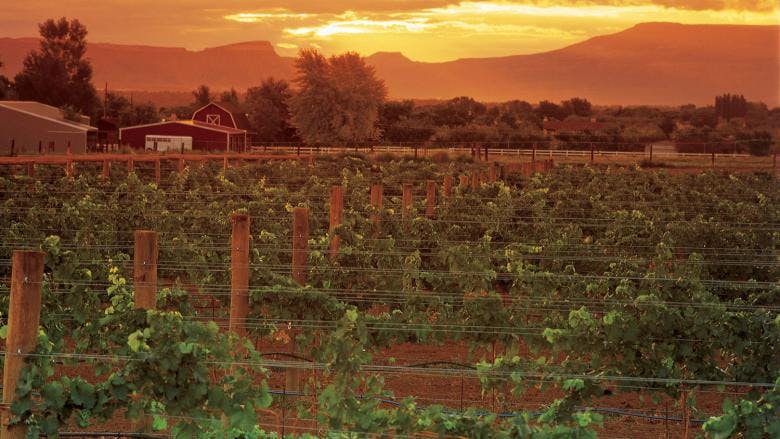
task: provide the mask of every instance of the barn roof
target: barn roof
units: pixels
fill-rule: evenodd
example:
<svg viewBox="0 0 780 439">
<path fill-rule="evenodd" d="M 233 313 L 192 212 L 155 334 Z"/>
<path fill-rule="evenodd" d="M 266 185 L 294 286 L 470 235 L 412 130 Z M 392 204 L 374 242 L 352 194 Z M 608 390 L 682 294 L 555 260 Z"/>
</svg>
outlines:
<svg viewBox="0 0 780 439">
<path fill-rule="evenodd" d="M 0 106 L 5 108 L 62 125 L 63 126 L 78 131 L 95 131 L 98 129 L 89 125 L 65 119 L 62 110 L 58 108 L 38 102 L 32 101 L 0 101 Z"/>
<path fill-rule="evenodd" d="M 243 134 L 247 132 L 245 130 L 213 124 L 203 122 L 194 120 L 177 120 L 173 121 L 167 121 L 133 126 L 121 128 L 120 131 L 149 127 L 173 124 L 177 124 L 196 127 L 213 131 L 216 131 L 228 134 Z"/>
<path fill-rule="evenodd" d="M 231 104 L 222 102 L 220 103 L 211 102 L 194 111 L 193 116 L 200 111 L 212 105 L 217 107 L 231 114 L 236 125 L 240 129 L 250 131 L 252 128 L 247 113 L 242 109 Z"/>
</svg>

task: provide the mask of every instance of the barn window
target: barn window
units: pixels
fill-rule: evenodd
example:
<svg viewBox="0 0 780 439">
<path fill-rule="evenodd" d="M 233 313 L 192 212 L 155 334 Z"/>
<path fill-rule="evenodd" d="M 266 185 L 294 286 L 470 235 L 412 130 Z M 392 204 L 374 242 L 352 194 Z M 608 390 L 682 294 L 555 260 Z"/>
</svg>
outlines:
<svg viewBox="0 0 780 439">
<path fill-rule="evenodd" d="M 207 114 L 206 117 L 206 122 L 210 124 L 214 124 L 217 125 L 221 124 L 221 118 L 219 114 Z"/>
</svg>

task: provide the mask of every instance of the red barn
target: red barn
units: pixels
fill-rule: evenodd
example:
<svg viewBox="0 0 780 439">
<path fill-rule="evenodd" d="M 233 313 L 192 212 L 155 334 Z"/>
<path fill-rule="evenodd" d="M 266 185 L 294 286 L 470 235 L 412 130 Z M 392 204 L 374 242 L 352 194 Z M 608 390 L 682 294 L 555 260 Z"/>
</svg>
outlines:
<svg viewBox="0 0 780 439">
<path fill-rule="evenodd" d="M 193 114 L 192 119 L 200 122 L 251 131 L 251 126 L 247 114 L 243 111 L 228 104 L 221 103 L 219 104 L 212 102 L 197 110 Z"/>
<path fill-rule="evenodd" d="M 133 148 L 144 149 L 146 145 L 146 136 L 184 136 L 192 138 L 192 149 L 202 151 L 218 151 L 243 152 L 246 148 L 246 130 L 225 126 L 219 124 L 205 123 L 198 120 L 177 120 L 120 128 L 120 142 Z"/>
</svg>

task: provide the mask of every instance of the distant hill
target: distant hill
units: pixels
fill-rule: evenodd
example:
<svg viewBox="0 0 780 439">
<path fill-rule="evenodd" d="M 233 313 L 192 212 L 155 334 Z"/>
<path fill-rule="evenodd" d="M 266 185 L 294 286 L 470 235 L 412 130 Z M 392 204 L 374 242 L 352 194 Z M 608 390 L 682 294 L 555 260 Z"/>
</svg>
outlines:
<svg viewBox="0 0 780 439">
<path fill-rule="evenodd" d="M 667 23 L 644 23 L 614 34 L 600 36 L 557 50 L 536 54 L 489 58 L 477 58 L 435 63 L 415 62 L 398 53 L 379 52 L 366 58 L 387 83 L 391 98 L 440 99 L 466 95 L 485 101 L 563 99 L 575 96 L 585 97 L 598 104 L 656 104 L 711 103 L 716 94 L 728 92 L 744 94 L 749 100 L 761 100 L 772 106 L 780 105 L 780 26 L 686 25 Z M 290 79 L 294 75 L 293 58 L 278 56 L 269 42 L 247 42 L 195 51 L 185 49 L 93 43 L 89 45 L 88 55 L 92 60 L 98 89 L 107 80 L 113 89 L 156 91 L 190 91 L 200 84 L 207 84 L 217 91 L 234 87 L 239 90 L 255 85 L 268 76 Z M 24 55 L 38 45 L 34 38 L 0 38 L 0 58 L 6 64 L 1 72 L 14 75 L 21 68 Z"/>
</svg>

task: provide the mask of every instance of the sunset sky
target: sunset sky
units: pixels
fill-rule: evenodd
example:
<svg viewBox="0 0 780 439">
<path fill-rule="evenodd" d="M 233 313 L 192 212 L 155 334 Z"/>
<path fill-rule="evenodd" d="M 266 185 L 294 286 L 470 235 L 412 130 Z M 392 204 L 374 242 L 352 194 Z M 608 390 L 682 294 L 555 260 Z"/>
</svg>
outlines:
<svg viewBox="0 0 780 439">
<path fill-rule="evenodd" d="M 529 53 L 559 48 L 595 35 L 617 32 L 640 22 L 663 21 L 687 23 L 776 24 L 780 23 L 780 8 L 776 0 L 501 0 L 473 1 L 423 0 L 381 0 L 367 1 L 345 0 L 221 0 L 193 0 L 179 1 L 151 0 L 0 0 L 0 36 L 36 36 L 36 24 L 49 17 L 78 18 L 89 27 L 89 41 L 166 46 L 181 46 L 194 49 L 252 40 L 270 40 L 280 54 L 293 55 L 301 47 L 316 47 L 327 53 L 355 50 L 366 55 L 379 51 L 402 52 L 413 60 L 432 61 Z"/>
</svg>

